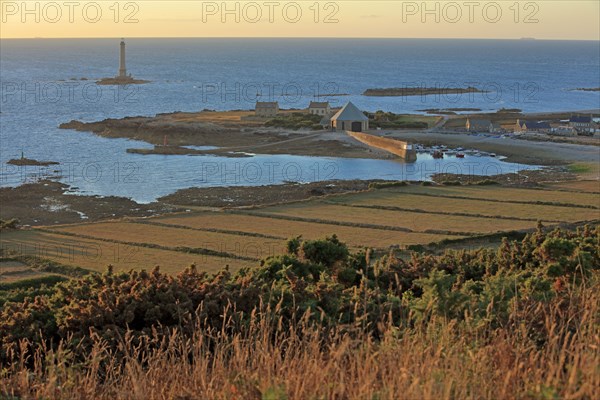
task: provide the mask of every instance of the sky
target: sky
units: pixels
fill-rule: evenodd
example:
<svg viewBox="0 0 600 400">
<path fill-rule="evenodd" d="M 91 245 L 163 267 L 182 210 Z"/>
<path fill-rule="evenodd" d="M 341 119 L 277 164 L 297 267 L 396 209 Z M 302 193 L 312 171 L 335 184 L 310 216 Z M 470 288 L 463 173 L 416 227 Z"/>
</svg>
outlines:
<svg viewBox="0 0 600 400">
<path fill-rule="evenodd" d="M 511 39 L 528 38 L 562 40 L 600 40 L 600 0 L 479 1 L 450 1 L 354 0 L 332 1 L 299 0 L 293 1 L 187 1 L 155 0 L 127 1 L 104 0 L 88 1 L 10 1 L 0 0 L 0 38 L 58 38 L 181 37 L 299 37 L 396 38 L 456 38 Z"/>
</svg>

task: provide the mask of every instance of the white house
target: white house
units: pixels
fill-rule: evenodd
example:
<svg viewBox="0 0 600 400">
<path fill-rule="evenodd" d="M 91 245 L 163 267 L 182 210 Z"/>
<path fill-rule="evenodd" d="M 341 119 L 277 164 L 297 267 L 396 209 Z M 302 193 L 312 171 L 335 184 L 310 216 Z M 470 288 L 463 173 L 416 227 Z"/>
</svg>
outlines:
<svg viewBox="0 0 600 400">
<path fill-rule="evenodd" d="M 348 102 L 345 106 L 336 113 L 331 119 L 331 128 L 340 131 L 346 131 L 361 132 L 369 129 L 369 120 L 367 116 L 351 102 Z"/>
<path fill-rule="evenodd" d="M 593 120 L 591 116 L 582 116 L 576 115 L 578 116 L 571 116 L 569 122 L 569 126 L 575 128 L 578 132 L 585 133 L 594 133 L 594 124 Z"/>
<path fill-rule="evenodd" d="M 310 114 L 325 116 L 330 114 L 331 110 L 329 102 L 315 102 L 311 101 L 308 109 Z"/>
</svg>

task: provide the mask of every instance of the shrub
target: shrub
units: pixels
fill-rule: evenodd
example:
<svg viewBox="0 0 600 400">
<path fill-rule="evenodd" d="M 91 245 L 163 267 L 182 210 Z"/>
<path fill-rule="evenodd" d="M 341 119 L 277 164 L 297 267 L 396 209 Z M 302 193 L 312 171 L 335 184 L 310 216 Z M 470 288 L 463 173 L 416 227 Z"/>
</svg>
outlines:
<svg viewBox="0 0 600 400">
<path fill-rule="evenodd" d="M 328 237 L 324 240 L 311 240 L 303 242 L 302 249 L 303 254 L 306 259 L 314 263 L 321 264 L 330 268 L 336 262 L 344 260 L 349 256 L 349 252 L 347 246 L 339 241 L 336 235 L 332 235 L 334 236 Z"/>
<path fill-rule="evenodd" d="M 370 182 L 368 188 L 371 189 L 380 189 L 394 187 L 402 187 L 407 186 L 410 184 L 408 182 L 404 181 L 389 181 L 387 182 Z"/>
<path fill-rule="evenodd" d="M 12 218 L 14 219 L 4 220 L 0 219 L 0 231 L 5 230 L 11 230 L 18 229 L 18 226 L 20 222 L 18 219 Z"/>
<path fill-rule="evenodd" d="M 444 180 L 446 181 L 442 181 L 441 184 L 447 186 L 460 186 L 462 185 L 461 181 L 455 180 Z"/>
</svg>

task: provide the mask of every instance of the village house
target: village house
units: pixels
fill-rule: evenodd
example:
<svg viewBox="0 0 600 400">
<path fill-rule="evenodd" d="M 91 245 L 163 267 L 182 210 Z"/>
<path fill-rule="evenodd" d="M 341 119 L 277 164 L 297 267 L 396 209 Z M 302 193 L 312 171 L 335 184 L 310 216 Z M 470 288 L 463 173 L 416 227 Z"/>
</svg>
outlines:
<svg viewBox="0 0 600 400">
<path fill-rule="evenodd" d="M 279 112 L 279 107 L 278 102 L 256 102 L 255 111 L 255 115 L 261 117 L 272 117 L 276 116 Z"/>
<path fill-rule="evenodd" d="M 565 136 L 574 136 L 578 135 L 576 129 L 570 126 L 566 125 L 560 125 L 562 126 L 558 126 L 551 129 L 551 133 L 554 135 Z"/>
<path fill-rule="evenodd" d="M 351 102 L 348 102 L 345 106 L 336 113 L 331 119 L 331 124 L 330 126 L 332 130 L 345 131 L 362 132 L 369 129 L 369 120 L 367 116 Z"/>
<path fill-rule="evenodd" d="M 569 120 L 569 126 L 570 126 L 577 130 L 577 132 L 588 133 L 594 133 L 594 123 L 591 116 L 572 116 Z"/>
<path fill-rule="evenodd" d="M 504 133 L 505 131 L 505 130 L 500 123 L 494 122 L 490 124 L 490 133 Z"/>
<path fill-rule="evenodd" d="M 311 101 L 308 109 L 310 114 L 324 116 L 331 114 L 331 110 L 329 102 L 315 102 Z"/>
<path fill-rule="evenodd" d="M 487 119 L 472 119 L 468 118 L 465 125 L 467 132 L 491 132 L 493 129 L 493 125 L 491 121 Z"/>
<path fill-rule="evenodd" d="M 551 125 L 547 122 L 530 121 L 517 119 L 515 128 L 515 132 L 528 132 L 549 133 L 551 130 Z"/>
</svg>

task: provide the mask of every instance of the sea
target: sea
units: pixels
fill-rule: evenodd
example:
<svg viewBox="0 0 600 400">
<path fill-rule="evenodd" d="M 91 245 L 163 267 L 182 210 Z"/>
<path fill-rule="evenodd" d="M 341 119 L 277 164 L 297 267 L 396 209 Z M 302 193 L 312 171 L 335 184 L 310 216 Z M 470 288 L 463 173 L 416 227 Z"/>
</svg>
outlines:
<svg viewBox="0 0 600 400">
<path fill-rule="evenodd" d="M 139 155 L 126 153 L 127 148 L 150 148 L 149 144 L 133 140 L 103 138 L 90 133 L 58 129 L 59 124 L 73 120 L 88 122 L 130 116 L 145 116 L 180 111 L 252 109 L 256 100 L 278 101 L 281 107 L 304 109 L 311 100 L 329 101 L 335 107 L 351 101 L 363 110 L 420 113 L 427 109 L 470 108 L 489 112 L 505 108 L 517 108 L 526 112 L 574 111 L 600 109 L 600 92 L 575 90 L 600 87 L 600 46 L 598 41 L 478 40 L 424 39 L 310 39 L 140 38 L 126 39 L 128 72 L 136 78 L 152 81 L 145 85 L 115 86 L 97 86 L 95 80 L 117 75 L 120 39 L 0 39 L 0 187 L 17 186 L 50 176 L 68 185 L 73 195 L 124 196 L 145 204 L 182 188 L 243 185 L 260 185 L 338 179 L 429 179 L 431 174 L 439 172 L 492 175 L 537 167 L 505 162 L 499 157 L 468 155 L 463 159 L 449 157 L 439 161 L 426 154 L 420 154 L 416 163 L 405 163 L 400 160 L 383 160 L 253 154 L 247 157 Z M 416 87 L 448 88 L 473 86 L 486 93 L 401 97 L 369 97 L 361 95 L 367 88 Z M 5 162 L 23 156 L 34 159 L 55 161 L 61 164 L 47 167 L 16 167 Z"/>
</svg>

